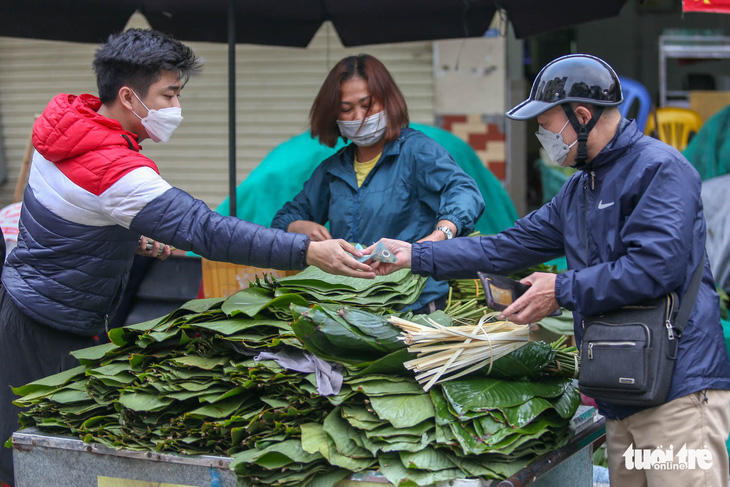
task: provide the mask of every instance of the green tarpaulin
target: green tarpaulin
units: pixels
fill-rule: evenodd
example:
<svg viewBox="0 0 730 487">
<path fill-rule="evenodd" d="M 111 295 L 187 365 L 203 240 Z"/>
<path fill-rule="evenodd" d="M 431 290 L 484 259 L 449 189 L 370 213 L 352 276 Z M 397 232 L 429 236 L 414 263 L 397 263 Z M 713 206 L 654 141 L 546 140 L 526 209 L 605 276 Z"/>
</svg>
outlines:
<svg viewBox="0 0 730 487">
<path fill-rule="evenodd" d="M 725 341 L 728 352 L 730 355 L 730 320 L 721 320 L 724 336 Z M 729 453 L 730 453 L 730 437 L 726 442 L 726 446 Z"/>
<path fill-rule="evenodd" d="M 548 163 L 540 159 L 534 162 L 540 174 L 542 189 L 542 203 L 545 204 L 551 201 L 555 195 L 557 195 L 562 187 L 569 178 L 576 170 L 569 167 L 562 167 L 553 163 Z"/>
<path fill-rule="evenodd" d="M 719 176 L 730 173 L 730 105 L 721 110 L 703 124 L 702 128 L 698 132 L 691 140 L 683 152 L 684 156 L 689 160 L 698 171 L 703 181 Z"/>
<path fill-rule="evenodd" d="M 318 164 L 344 146 L 342 141 L 334 148 L 329 148 L 322 145 L 307 132 L 284 142 L 269 153 L 256 169 L 237 188 L 237 214 L 239 218 L 266 226 L 269 226 L 276 212 L 299 192 Z M 486 210 L 476 225 L 476 229 L 484 234 L 496 233 L 513 225 L 517 217 L 517 213 L 507 193 L 493 174 L 485 168 L 474 151 L 468 144 L 449 132 L 435 127 L 411 123 L 412 128 L 422 131 L 442 145 L 450 153 L 465 172 L 475 179 L 485 200 Z M 216 210 L 223 215 L 229 214 L 229 206 L 227 198 Z"/>
</svg>

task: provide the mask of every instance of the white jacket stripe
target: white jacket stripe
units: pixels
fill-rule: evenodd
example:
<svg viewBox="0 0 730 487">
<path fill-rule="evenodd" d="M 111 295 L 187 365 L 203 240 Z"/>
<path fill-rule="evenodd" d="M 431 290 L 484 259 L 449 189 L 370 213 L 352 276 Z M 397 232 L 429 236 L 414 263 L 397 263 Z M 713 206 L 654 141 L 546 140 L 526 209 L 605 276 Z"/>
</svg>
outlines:
<svg viewBox="0 0 730 487">
<path fill-rule="evenodd" d="M 128 229 L 136 214 L 151 201 L 172 187 L 151 168 L 143 167 L 132 170 L 117 181 L 103 193 L 98 196 L 76 184 L 60 171 L 56 165 L 35 152 L 29 178 L 29 185 L 35 196 L 42 205 L 60 217 L 71 222 L 92 226 L 105 226 L 118 224 Z"/>
</svg>

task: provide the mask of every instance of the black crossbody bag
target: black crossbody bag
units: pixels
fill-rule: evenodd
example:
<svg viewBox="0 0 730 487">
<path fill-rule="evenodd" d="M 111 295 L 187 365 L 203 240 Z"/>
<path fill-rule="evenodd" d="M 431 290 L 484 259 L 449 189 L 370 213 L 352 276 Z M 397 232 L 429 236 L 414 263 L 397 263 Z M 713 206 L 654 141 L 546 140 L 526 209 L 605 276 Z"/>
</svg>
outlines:
<svg viewBox="0 0 730 487">
<path fill-rule="evenodd" d="M 673 292 L 660 298 L 624 307 L 618 310 L 600 315 L 585 317 L 583 323 L 584 331 L 580 351 L 579 390 L 584 394 L 597 400 L 619 405 L 638 406 L 655 406 L 665 402 L 670 386 L 678 348 L 678 341 L 687 322 L 698 292 L 704 265 L 704 254 L 693 277 L 681 306 L 677 310 L 678 298 Z"/>
</svg>

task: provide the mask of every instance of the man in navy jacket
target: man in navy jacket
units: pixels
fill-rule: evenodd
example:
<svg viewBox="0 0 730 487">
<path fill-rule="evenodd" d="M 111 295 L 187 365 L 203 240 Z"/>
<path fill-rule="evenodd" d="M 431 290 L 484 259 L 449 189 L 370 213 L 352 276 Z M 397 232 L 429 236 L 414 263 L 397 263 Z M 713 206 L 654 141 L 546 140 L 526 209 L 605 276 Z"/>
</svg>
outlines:
<svg viewBox="0 0 730 487">
<path fill-rule="evenodd" d="M 383 240 L 399 259 L 396 264 L 373 264 L 379 274 L 410 266 L 413 272 L 441 279 L 475 277 L 475 271 L 509 274 L 565 254 L 569 269 L 563 274 L 535 273 L 523 280 L 532 287 L 502 313 L 504 318 L 523 324 L 536 322 L 562 306 L 573 311 L 576 340 L 580 342 L 582 316 L 602 313 L 675 291 L 682 300 L 697 265 L 704 268 L 698 296 L 681 339 L 669 394 L 664 405 L 634 408 L 599 402 L 599 411 L 606 416 L 608 458 L 611 486 L 728 486 L 728 455 L 725 445 L 730 429 L 730 365 L 720 323 L 718 298 L 705 250 L 706 230 L 700 195 L 701 182 L 698 173 L 677 150 L 638 131 L 636 122 L 623 119 L 616 107 L 623 101 L 618 77 L 608 63 L 589 55 L 570 55 L 556 59 L 543 68 L 534 83 L 529 98 L 508 112 L 507 117 L 521 121 L 536 117 L 540 128 L 536 135 L 552 160 L 581 169 L 570 178 L 552 201 L 516 222 L 515 226 L 494 236 L 410 244 L 394 240 Z M 655 450 L 674 453 L 672 469 L 637 460 Z M 689 457 L 710 459 L 692 463 Z"/>
</svg>

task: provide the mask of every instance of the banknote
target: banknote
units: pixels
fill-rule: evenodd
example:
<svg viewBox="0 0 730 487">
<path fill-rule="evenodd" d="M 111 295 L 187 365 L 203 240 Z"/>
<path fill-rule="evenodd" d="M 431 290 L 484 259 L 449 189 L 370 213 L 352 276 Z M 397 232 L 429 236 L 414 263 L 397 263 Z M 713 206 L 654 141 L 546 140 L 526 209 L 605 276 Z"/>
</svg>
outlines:
<svg viewBox="0 0 730 487">
<path fill-rule="evenodd" d="M 363 262 L 370 260 L 386 263 L 396 263 L 398 259 L 395 255 L 392 254 L 380 240 L 374 248 L 372 253 L 359 258 L 355 257 L 358 261 Z M 358 243 L 354 246 L 361 251 L 365 249 L 362 245 Z"/>
</svg>

